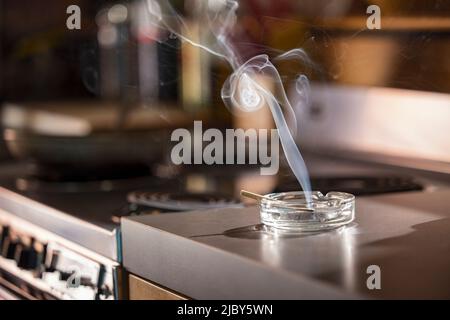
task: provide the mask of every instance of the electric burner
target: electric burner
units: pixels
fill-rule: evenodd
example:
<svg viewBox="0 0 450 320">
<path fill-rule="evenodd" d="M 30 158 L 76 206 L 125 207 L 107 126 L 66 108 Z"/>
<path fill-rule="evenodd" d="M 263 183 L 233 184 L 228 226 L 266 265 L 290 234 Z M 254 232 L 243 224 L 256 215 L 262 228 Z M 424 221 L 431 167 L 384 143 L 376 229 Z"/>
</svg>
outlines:
<svg viewBox="0 0 450 320">
<path fill-rule="evenodd" d="M 372 195 L 386 193 L 412 191 L 418 191 L 423 190 L 423 186 L 415 182 L 412 178 L 400 176 L 383 176 L 379 177 L 367 176 L 357 176 L 353 177 L 317 177 L 311 179 L 312 190 L 320 190 L 323 194 L 336 190 L 352 194 L 357 196 L 366 195 Z M 283 192 L 295 190 L 299 188 L 298 183 L 294 178 L 282 178 L 274 192 Z"/>
<path fill-rule="evenodd" d="M 128 191 L 138 188 L 151 188 L 172 187 L 172 183 L 176 183 L 171 176 L 161 174 L 161 171 L 154 175 L 148 167 L 142 168 L 135 168 L 124 170 L 101 171 L 94 173 L 87 172 L 82 175 L 76 172 L 70 174 L 68 171 L 52 170 L 41 165 L 37 166 L 33 166 L 26 167 L 25 174 L 18 176 L 14 182 L 15 188 L 23 192 L 63 193 L 84 193 L 91 192 Z"/>
<path fill-rule="evenodd" d="M 171 193 L 159 192 L 135 191 L 128 194 L 127 198 L 130 203 L 157 209 L 173 211 L 187 211 L 208 209 L 221 208 L 242 207 L 241 203 L 238 201 L 229 197 L 220 194 L 198 193 L 200 194 L 190 193 Z"/>
<path fill-rule="evenodd" d="M 104 192 L 123 190 L 131 190 L 137 187 L 152 187 L 157 188 L 168 184 L 168 180 L 161 179 L 151 176 L 145 176 L 125 178 L 114 178 L 94 180 L 76 181 L 52 181 L 44 180 L 31 176 L 26 176 L 15 179 L 15 187 L 19 190 L 25 192 L 32 192 L 55 193 Z"/>
<path fill-rule="evenodd" d="M 26 168 L 24 174 L 28 177 L 43 181 L 52 182 L 64 182 L 68 181 L 75 182 L 82 182 L 104 180 L 110 179 L 114 180 L 147 176 L 151 174 L 151 168 L 146 164 L 129 166 L 124 165 L 122 166 L 115 165 L 98 167 L 92 167 L 92 168 L 83 166 L 77 167 L 67 165 L 63 166 L 57 165 L 48 165 L 32 163 L 29 163 Z"/>
<path fill-rule="evenodd" d="M 116 224 L 120 224 L 120 218 L 125 217 L 143 215 L 153 215 L 174 212 L 199 210 L 221 208 L 234 208 L 243 206 L 239 201 L 225 195 L 217 193 L 193 193 L 185 192 L 181 193 L 155 192 L 146 190 L 144 191 L 133 191 L 127 195 L 128 202 L 117 212 L 112 215 L 111 220 Z"/>
</svg>

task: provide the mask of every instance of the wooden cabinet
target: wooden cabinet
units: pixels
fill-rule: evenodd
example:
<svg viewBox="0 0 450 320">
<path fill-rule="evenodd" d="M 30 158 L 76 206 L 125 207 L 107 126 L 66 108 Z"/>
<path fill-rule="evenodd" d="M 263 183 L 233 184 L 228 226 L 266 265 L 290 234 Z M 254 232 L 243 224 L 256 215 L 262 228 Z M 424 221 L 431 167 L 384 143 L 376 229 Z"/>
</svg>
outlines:
<svg viewBox="0 0 450 320">
<path fill-rule="evenodd" d="M 187 300 L 188 298 L 152 283 L 150 281 L 142 279 L 134 275 L 129 275 L 129 296 L 130 300 Z"/>
</svg>

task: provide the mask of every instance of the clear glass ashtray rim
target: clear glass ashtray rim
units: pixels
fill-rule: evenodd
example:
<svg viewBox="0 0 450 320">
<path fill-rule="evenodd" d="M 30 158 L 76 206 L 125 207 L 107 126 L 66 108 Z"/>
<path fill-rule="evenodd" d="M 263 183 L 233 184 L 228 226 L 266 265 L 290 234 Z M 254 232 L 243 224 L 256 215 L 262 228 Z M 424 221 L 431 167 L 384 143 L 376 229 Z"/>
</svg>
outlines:
<svg viewBox="0 0 450 320">
<path fill-rule="evenodd" d="M 355 215 L 355 196 L 349 193 L 332 191 L 324 195 L 319 191 L 311 191 L 311 197 L 313 198 L 312 205 L 314 211 L 310 212 L 292 206 L 292 200 L 303 200 L 306 205 L 306 199 L 305 192 L 301 191 L 293 191 L 289 192 L 273 193 L 264 196 L 259 205 L 260 209 L 260 214 L 262 223 L 273 228 L 303 232 L 312 232 L 333 229 L 346 225 L 354 221 Z M 316 198 L 324 198 L 324 201 L 335 200 L 339 200 L 338 205 L 329 207 L 325 206 L 318 208 L 314 207 L 314 200 L 321 201 Z M 311 206 L 305 206 L 302 208 L 311 208 Z M 283 201 L 288 197 L 290 201 Z M 295 219 L 288 219 L 294 215 Z M 286 203 L 285 207 L 282 202 Z"/>
<path fill-rule="evenodd" d="M 283 199 L 287 197 L 298 196 L 302 196 L 298 199 L 304 199 L 306 205 L 306 192 L 300 191 L 287 191 L 289 192 L 272 193 L 264 195 L 264 198 L 262 198 L 260 204 L 270 206 L 282 207 L 282 202 L 285 202 L 288 206 L 288 202 Z M 350 202 L 354 202 L 355 196 L 349 193 L 336 191 L 331 191 L 323 195 L 323 193 L 319 191 L 310 191 L 311 197 L 318 196 L 324 198 L 328 198 L 328 200 L 332 200 L 331 196 L 339 197 L 340 202 L 340 206 Z"/>
</svg>

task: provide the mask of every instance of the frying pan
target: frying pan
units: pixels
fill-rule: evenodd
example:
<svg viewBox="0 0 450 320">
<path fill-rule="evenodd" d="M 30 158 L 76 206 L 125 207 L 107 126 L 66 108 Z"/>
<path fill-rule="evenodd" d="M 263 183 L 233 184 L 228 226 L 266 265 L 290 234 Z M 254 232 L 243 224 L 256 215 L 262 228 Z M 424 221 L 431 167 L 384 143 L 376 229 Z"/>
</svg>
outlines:
<svg viewBox="0 0 450 320">
<path fill-rule="evenodd" d="M 107 174 L 130 173 L 139 168 L 146 168 L 164 158 L 168 151 L 171 129 L 182 126 L 188 122 L 191 118 L 176 113 L 171 116 L 166 113 L 164 118 L 169 120 L 165 122 L 158 118 L 161 112 L 151 112 L 148 120 L 141 114 L 133 119 L 133 114 L 128 119 L 128 126 L 117 129 L 115 118 L 108 119 L 108 111 L 101 114 L 96 121 L 83 121 L 90 116 L 85 116 L 82 122 L 79 117 L 68 118 L 67 111 L 71 108 L 66 108 L 65 118 L 58 118 L 51 112 L 43 113 L 41 108 L 38 113 L 35 108 L 20 108 L 21 112 L 17 112 L 17 107 L 10 107 L 2 111 L 3 135 L 6 145 L 12 156 L 18 159 L 30 161 L 44 168 L 49 168 L 55 172 L 63 172 L 65 176 L 75 177 L 80 176 L 109 176 Z"/>
<path fill-rule="evenodd" d="M 4 129 L 4 137 L 8 149 L 15 158 L 29 160 L 44 167 L 52 168 L 56 171 L 64 171 L 72 176 L 105 174 L 117 170 L 132 171 L 137 168 L 154 163 L 162 159 L 164 152 L 164 145 L 167 144 L 168 134 L 162 131 L 156 132 L 147 131 L 129 132 L 109 132 L 97 133 L 84 137 L 64 137 L 41 135 L 21 130 L 11 129 Z"/>
</svg>

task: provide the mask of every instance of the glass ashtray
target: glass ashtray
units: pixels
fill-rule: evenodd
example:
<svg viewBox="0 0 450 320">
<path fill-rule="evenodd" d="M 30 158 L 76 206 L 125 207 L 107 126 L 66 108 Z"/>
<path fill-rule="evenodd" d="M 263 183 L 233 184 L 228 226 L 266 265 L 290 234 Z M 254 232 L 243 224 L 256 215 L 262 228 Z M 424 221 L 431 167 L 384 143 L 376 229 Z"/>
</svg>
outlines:
<svg viewBox="0 0 450 320">
<path fill-rule="evenodd" d="M 302 232 L 315 232 L 337 228 L 350 223 L 354 220 L 355 214 L 355 196 L 351 194 L 342 192 L 330 192 L 325 195 L 318 191 L 314 191 L 310 193 L 310 202 L 308 203 L 304 192 L 294 192 L 274 193 L 265 195 L 259 203 L 260 209 L 261 222 L 271 227 L 288 230 Z"/>
</svg>

